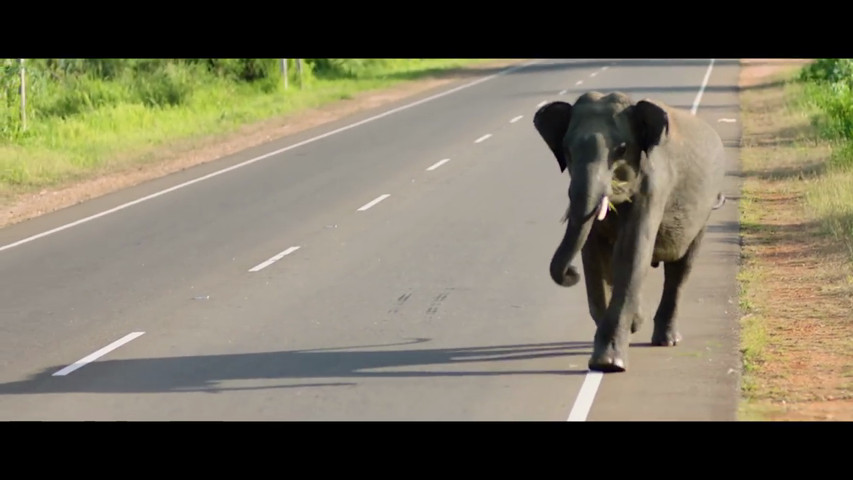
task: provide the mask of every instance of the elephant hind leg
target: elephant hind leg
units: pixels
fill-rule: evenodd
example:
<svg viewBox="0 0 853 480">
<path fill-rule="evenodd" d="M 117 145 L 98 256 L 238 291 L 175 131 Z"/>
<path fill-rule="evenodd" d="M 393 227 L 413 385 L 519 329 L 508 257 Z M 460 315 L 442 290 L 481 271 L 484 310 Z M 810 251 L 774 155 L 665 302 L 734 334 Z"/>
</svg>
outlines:
<svg viewBox="0 0 853 480">
<path fill-rule="evenodd" d="M 703 228 L 691 244 L 684 256 L 676 262 L 665 262 L 664 267 L 665 282 L 661 300 L 654 318 L 654 330 L 651 341 L 652 345 L 659 346 L 674 346 L 681 340 L 681 336 L 677 331 L 676 314 L 682 288 L 688 278 L 692 268 L 696 253 L 704 235 L 705 229 Z"/>
</svg>

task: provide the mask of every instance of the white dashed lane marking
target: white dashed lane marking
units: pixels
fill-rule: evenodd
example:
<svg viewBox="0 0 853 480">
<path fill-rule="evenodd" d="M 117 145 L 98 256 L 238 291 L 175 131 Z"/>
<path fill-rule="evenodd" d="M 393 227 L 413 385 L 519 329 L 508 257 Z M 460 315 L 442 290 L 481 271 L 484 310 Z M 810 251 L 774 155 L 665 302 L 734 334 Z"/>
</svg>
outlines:
<svg viewBox="0 0 853 480">
<path fill-rule="evenodd" d="M 112 351 L 144 334 L 146 332 L 132 332 L 108 345 L 62 369 L 52 374 L 52 376 L 65 376 L 82 367 L 94 361 Z"/>
<path fill-rule="evenodd" d="M 359 208 L 358 211 L 365 211 L 374 206 L 377 204 L 390 196 L 390 194 L 383 194 L 375 199 Z"/>
<path fill-rule="evenodd" d="M 290 254 L 294 252 L 300 248 L 300 246 L 292 246 L 267 260 L 257 265 L 249 270 L 251 272 L 256 272 L 276 262 L 285 256 Z"/>
<path fill-rule="evenodd" d="M 448 162 L 451 160 L 447 158 L 437 162 L 431 166 L 426 169 L 427 171 L 431 171 L 436 169 Z"/>
</svg>

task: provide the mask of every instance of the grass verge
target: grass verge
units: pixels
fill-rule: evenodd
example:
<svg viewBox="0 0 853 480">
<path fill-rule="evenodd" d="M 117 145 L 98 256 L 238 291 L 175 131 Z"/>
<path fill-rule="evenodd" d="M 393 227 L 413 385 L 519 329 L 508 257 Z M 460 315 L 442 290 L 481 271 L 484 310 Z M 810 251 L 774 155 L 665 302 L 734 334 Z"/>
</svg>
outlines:
<svg viewBox="0 0 853 480">
<path fill-rule="evenodd" d="M 417 59 L 374 62 L 356 75 L 310 75 L 303 90 L 292 77 L 287 92 L 282 88 L 261 88 L 225 82 L 225 97 L 210 84 L 225 80 L 209 78 L 192 83 L 197 86 L 177 106 L 145 108 L 139 103 L 125 102 L 127 95 L 110 97 L 112 102 L 82 107 L 62 121 L 57 118 L 33 120 L 29 131 L 0 141 L 0 228 L 217 159 L 369 109 L 376 108 L 451 82 L 488 74 L 518 63 L 517 59 Z M 56 133 L 47 127 L 50 121 L 67 125 Z M 221 99 L 216 108 L 211 107 L 210 97 Z M 47 128 L 48 132 L 37 133 L 37 128 Z M 116 114 L 124 108 L 126 114 Z"/>
<path fill-rule="evenodd" d="M 790 66 L 773 75 L 759 73 L 761 62 L 745 62 L 741 71 L 741 102 L 743 125 L 741 160 L 744 179 L 740 209 L 743 248 L 740 274 L 741 338 L 744 365 L 739 419 L 748 420 L 853 420 L 853 257 L 850 209 L 853 203 L 853 169 L 838 168 L 839 143 L 825 138 L 818 129 L 820 113 L 806 84 L 795 80 L 801 65 Z"/>
<path fill-rule="evenodd" d="M 30 120 L 28 130 L 0 142 L 0 203 L 8 203 L 22 195 L 96 178 L 132 167 L 142 167 L 156 160 L 165 148 L 198 145 L 199 141 L 244 131 L 246 126 L 273 119 L 286 117 L 338 101 L 351 99 L 362 93 L 388 88 L 401 83 L 483 63 L 485 59 L 422 59 L 387 62 L 368 73 L 349 78 L 330 78 L 313 77 L 304 89 L 292 80 L 287 90 L 280 87 L 259 89 L 255 86 L 211 78 L 193 85 L 193 89 L 180 104 L 151 105 L 119 92 L 123 84 L 99 81 L 97 92 L 122 99 L 94 107 L 87 92 L 88 107 L 71 115 L 43 115 Z"/>
</svg>

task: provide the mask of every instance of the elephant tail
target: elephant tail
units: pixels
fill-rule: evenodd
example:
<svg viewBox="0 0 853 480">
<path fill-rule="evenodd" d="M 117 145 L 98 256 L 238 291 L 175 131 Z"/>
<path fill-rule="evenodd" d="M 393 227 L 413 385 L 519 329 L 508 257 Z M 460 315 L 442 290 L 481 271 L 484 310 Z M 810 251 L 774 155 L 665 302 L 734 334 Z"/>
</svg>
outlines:
<svg viewBox="0 0 853 480">
<path fill-rule="evenodd" d="M 725 195 L 721 192 L 719 194 L 718 192 L 717 200 L 716 204 L 712 207 L 712 210 L 716 210 L 720 208 L 726 203 L 726 199 Z"/>
</svg>

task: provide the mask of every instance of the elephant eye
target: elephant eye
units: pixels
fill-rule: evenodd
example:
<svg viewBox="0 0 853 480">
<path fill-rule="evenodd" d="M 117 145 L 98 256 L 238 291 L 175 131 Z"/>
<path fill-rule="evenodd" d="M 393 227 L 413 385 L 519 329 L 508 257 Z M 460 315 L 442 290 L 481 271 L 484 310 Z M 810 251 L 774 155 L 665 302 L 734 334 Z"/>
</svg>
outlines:
<svg viewBox="0 0 853 480">
<path fill-rule="evenodd" d="M 620 158 L 624 156 L 626 152 L 627 148 L 626 142 L 622 142 L 617 146 L 613 148 L 612 152 L 612 156 L 616 158 Z"/>
</svg>

